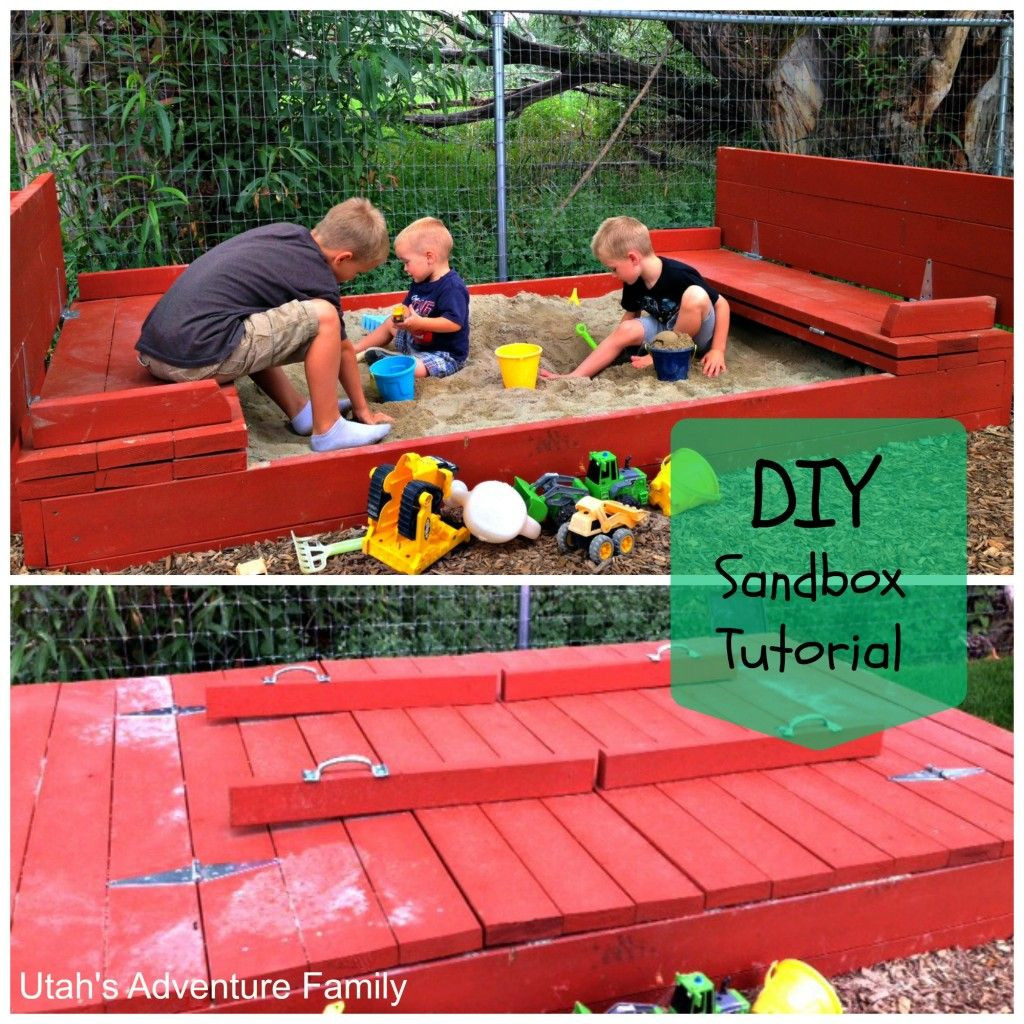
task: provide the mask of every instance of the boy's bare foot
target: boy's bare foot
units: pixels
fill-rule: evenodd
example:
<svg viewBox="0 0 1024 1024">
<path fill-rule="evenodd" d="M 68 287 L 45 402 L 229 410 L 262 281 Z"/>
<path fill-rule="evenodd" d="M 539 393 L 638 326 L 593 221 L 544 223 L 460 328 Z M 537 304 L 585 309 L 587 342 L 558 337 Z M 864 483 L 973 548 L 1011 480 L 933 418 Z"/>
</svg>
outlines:
<svg viewBox="0 0 1024 1024">
<path fill-rule="evenodd" d="M 634 368 L 639 369 L 645 369 L 653 365 L 653 356 L 649 355 L 635 356 L 631 356 L 631 363 Z"/>
<path fill-rule="evenodd" d="M 558 379 L 579 378 L 582 376 L 573 372 L 561 374 L 542 368 L 539 371 L 539 375 L 542 379 L 551 380 Z"/>
</svg>

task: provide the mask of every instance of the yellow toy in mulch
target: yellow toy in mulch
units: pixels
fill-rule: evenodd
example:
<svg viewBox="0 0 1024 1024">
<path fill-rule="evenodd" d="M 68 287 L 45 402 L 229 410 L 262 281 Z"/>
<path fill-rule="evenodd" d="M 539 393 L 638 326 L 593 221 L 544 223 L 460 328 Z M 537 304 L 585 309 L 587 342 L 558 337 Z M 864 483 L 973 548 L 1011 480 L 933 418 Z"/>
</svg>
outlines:
<svg viewBox="0 0 1024 1024">
<path fill-rule="evenodd" d="M 663 514 L 667 515 L 692 509 L 704 504 L 716 502 L 722 498 L 717 475 L 706 459 L 695 450 L 683 448 L 676 450 L 662 460 L 661 467 L 650 486 L 649 500 L 651 505 L 658 507 Z M 677 481 L 679 493 L 675 495 L 676 501 L 672 503 L 672 485 L 671 461 L 674 456 L 677 464 Z"/>
<path fill-rule="evenodd" d="M 843 1014 L 843 1009 L 840 1000 L 830 983 L 813 967 L 797 959 L 785 959 L 780 961 L 774 961 L 766 973 L 764 987 L 754 1003 L 751 1012 L 757 1014 Z"/>
<path fill-rule="evenodd" d="M 383 464 L 371 470 L 367 508 L 368 528 L 362 544 L 362 551 L 401 573 L 417 575 L 471 536 L 469 529 L 446 522 L 440 514 L 442 503 L 449 498 L 457 466 L 443 458 L 404 453 L 395 465 Z"/>
</svg>

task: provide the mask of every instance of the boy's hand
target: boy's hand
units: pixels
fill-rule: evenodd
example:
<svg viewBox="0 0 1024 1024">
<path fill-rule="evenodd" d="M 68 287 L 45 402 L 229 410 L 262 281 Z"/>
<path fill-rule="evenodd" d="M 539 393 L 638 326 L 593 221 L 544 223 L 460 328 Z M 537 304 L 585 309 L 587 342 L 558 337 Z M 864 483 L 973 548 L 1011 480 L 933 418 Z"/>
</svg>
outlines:
<svg viewBox="0 0 1024 1024">
<path fill-rule="evenodd" d="M 649 355 L 640 355 L 631 357 L 631 364 L 636 369 L 645 369 L 653 365 L 653 356 Z"/>
<path fill-rule="evenodd" d="M 367 425 L 373 425 L 394 422 L 394 418 L 382 412 L 374 412 L 367 406 L 362 409 L 353 409 L 353 417 L 358 421 Z"/>
<path fill-rule="evenodd" d="M 724 353 L 715 349 L 711 349 L 706 353 L 701 362 L 703 372 L 706 377 L 715 377 L 726 371 Z"/>
</svg>

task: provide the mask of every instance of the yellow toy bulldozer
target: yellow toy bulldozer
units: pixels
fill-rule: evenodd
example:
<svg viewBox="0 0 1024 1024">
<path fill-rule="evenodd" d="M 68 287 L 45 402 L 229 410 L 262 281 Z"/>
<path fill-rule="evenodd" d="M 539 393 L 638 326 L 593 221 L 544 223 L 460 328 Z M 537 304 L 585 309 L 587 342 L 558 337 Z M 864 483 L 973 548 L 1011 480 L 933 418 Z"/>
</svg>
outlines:
<svg viewBox="0 0 1024 1024">
<path fill-rule="evenodd" d="M 417 575 L 471 536 L 469 530 L 446 522 L 440 515 L 441 504 L 449 495 L 457 466 L 443 458 L 406 453 L 399 457 L 397 465 L 383 464 L 371 470 L 367 509 L 368 527 L 362 546 L 363 553 L 373 557 L 401 573 Z"/>
</svg>

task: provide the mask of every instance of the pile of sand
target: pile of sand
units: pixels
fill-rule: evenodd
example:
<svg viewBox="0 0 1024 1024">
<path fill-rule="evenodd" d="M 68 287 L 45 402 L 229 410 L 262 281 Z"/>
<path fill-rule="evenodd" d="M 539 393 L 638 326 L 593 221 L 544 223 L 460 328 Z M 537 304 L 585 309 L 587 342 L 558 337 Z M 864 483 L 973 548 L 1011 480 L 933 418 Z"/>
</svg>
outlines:
<svg viewBox="0 0 1024 1024">
<path fill-rule="evenodd" d="M 871 371 L 839 356 L 746 321 L 732 321 L 726 359 L 727 373 L 713 379 L 705 378 L 696 364 L 686 381 L 658 382 L 653 369 L 637 370 L 628 364 L 609 368 L 594 379 L 540 381 L 536 390 L 504 389 L 494 349 L 505 343 L 532 342 L 543 346 L 541 365 L 557 373 L 573 370 L 590 350 L 574 329 L 577 322 L 585 322 L 596 341 L 604 337 L 622 317 L 619 289 L 602 297 L 583 301 L 578 308 L 561 298 L 522 292 L 511 298 L 502 295 L 472 296 L 470 356 L 466 368 L 450 378 L 417 380 L 415 401 L 380 404 L 367 368 L 361 364 L 364 388 L 373 408 L 385 411 L 396 420 L 388 441 L 677 402 L 684 400 L 781 387 L 854 376 Z M 281 411 L 246 378 L 237 384 L 249 432 L 250 464 L 310 452 L 308 440 L 291 434 Z M 354 341 L 362 336 L 362 310 L 345 316 L 347 333 Z M 301 363 L 287 368 L 302 393 L 308 393 Z"/>
</svg>

